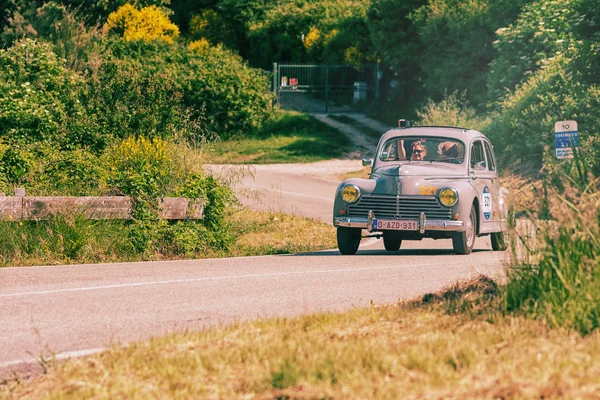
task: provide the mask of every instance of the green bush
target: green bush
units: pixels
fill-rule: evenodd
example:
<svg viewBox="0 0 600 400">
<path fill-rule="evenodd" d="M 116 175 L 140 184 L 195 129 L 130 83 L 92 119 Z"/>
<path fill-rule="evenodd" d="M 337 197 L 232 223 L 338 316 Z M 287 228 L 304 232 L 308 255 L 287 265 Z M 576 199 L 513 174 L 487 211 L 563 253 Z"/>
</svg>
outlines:
<svg viewBox="0 0 600 400">
<path fill-rule="evenodd" d="M 106 186 L 112 194 L 149 198 L 153 200 L 166 195 L 174 190 L 183 172 L 174 155 L 175 148 L 168 143 L 158 138 L 150 139 L 144 137 L 134 138 L 132 137 L 124 140 L 107 152 L 105 162 L 107 171 L 106 180 Z"/>
<path fill-rule="evenodd" d="M 104 62 L 89 81 L 85 92 L 81 97 L 81 102 L 87 111 L 88 119 L 83 121 L 74 121 L 77 126 L 70 130 L 80 133 L 87 141 L 86 145 L 100 150 L 113 138 L 123 139 L 132 136 L 143 136 L 149 138 L 169 138 L 199 141 L 208 134 L 202 119 L 203 113 L 198 111 L 196 120 L 190 115 L 183 104 L 182 94 L 175 88 L 172 79 L 165 73 L 156 73 L 136 67 L 130 63 L 115 60 Z"/>
<path fill-rule="evenodd" d="M 189 50 L 177 45 L 137 42 L 107 41 L 107 47 L 112 59 L 131 63 L 133 67 L 149 74 L 158 74 L 171 77 L 175 89 L 182 92 L 185 104 L 195 110 L 194 116 L 203 115 L 208 130 L 215 132 L 222 138 L 227 138 L 233 135 L 252 135 L 272 114 L 272 95 L 269 89 L 269 80 L 261 71 L 249 68 L 239 56 L 226 49 L 211 46 L 201 51 Z"/>
<path fill-rule="evenodd" d="M 84 111 L 78 101 L 78 95 L 83 85 L 83 80 L 76 74 L 66 69 L 63 62 L 57 58 L 49 44 L 26 39 L 16 43 L 13 47 L 0 51 L 0 138 L 11 143 L 26 143 L 42 141 L 68 141 L 71 140 L 62 126 L 68 118 L 80 116 Z"/>
<path fill-rule="evenodd" d="M 495 100 L 505 95 L 508 90 L 512 90 L 530 74 L 536 71 L 545 63 L 557 54 L 564 54 L 574 43 L 574 38 L 571 31 L 575 13 L 573 6 L 576 0 L 541 0 L 525 5 L 517 20 L 509 26 L 501 28 L 497 31 L 498 39 L 493 43 L 498 53 L 491 64 L 488 79 L 488 95 L 490 100 Z"/>
<path fill-rule="evenodd" d="M 230 44 L 235 48 L 254 66 L 270 70 L 273 62 L 320 62 L 328 58 L 342 60 L 347 47 L 334 46 L 329 49 L 339 51 L 337 55 L 325 53 L 326 43 L 346 31 L 340 29 L 348 20 L 359 18 L 364 20 L 370 1 L 362 0 L 349 2 L 342 0 L 305 1 L 285 0 L 277 2 L 221 0 L 217 7 L 222 18 L 238 33 L 234 36 L 238 42 Z M 306 40 L 312 31 L 318 35 L 315 39 L 316 49 L 306 42 L 302 43 L 302 35 Z"/>
<path fill-rule="evenodd" d="M 600 154 L 600 145 L 594 134 L 600 130 L 600 86 L 584 84 L 579 71 L 573 69 L 573 61 L 564 57 L 556 57 L 551 63 L 533 75 L 512 94 L 503 101 L 498 112 L 492 121 L 488 130 L 490 136 L 497 148 L 503 164 L 525 163 L 537 169 L 542 167 L 545 154 L 551 157 L 554 153 L 554 125 L 556 121 L 572 119 L 578 121 L 583 158 L 591 171 L 598 171 L 598 161 Z"/>
</svg>

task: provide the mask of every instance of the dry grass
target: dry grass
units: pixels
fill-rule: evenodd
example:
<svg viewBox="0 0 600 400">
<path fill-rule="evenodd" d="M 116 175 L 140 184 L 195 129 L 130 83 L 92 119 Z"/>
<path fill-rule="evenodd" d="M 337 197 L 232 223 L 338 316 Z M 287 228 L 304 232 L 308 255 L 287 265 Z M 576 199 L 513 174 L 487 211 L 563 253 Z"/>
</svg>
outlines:
<svg viewBox="0 0 600 400">
<path fill-rule="evenodd" d="M 280 213 L 266 213 L 244 210 L 232 215 L 229 221 L 237 227 L 239 234 L 230 256 L 242 256 L 292 253 L 330 249 L 336 247 L 335 228 L 327 224 L 316 222 L 310 219 L 292 216 Z"/>
<path fill-rule="evenodd" d="M 523 215 L 534 216 L 540 209 L 544 196 L 542 188 L 542 182 L 538 180 L 534 180 L 521 175 L 513 174 L 509 172 L 505 172 L 500 179 L 501 185 L 509 190 L 510 194 L 510 204 L 511 208 L 516 215 Z"/>
<path fill-rule="evenodd" d="M 496 286 L 484 279 L 476 281 L 475 285 L 453 287 L 446 293 L 425 297 L 425 301 L 355 310 L 345 313 L 326 313 L 291 319 L 272 319 L 205 331 L 172 335 L 113 349 L 98 355 L 74 360 L 52 367 L 49 374 L 28 382 L 11 382 L 0 390 L 6 399 L 23 398 L 77 399 L 100 398 L 242 398 L 246 399 L 319 398 L 385 399 L 412 398 L 600 398 L 600 337 L 597 333 L 584 338 L 577 334 L 549 328 L 541 322 L 502 316 L 479 307 L 476 298 L 494 302 Z M 459 304 L 473 311 L 472 315 L 448 313 Z"/>
<path fill-rule="evenodd" d="M 361 169 L 356 171 L 353 171 L 335 176 L 335 178 L 340 180 L 341 181 L 350 178 L 362 178 L 366 179 L 369 178 L 369 175 L 371 171 L 371 167 L 370 166 L 366 166 Z"/>
</svg>

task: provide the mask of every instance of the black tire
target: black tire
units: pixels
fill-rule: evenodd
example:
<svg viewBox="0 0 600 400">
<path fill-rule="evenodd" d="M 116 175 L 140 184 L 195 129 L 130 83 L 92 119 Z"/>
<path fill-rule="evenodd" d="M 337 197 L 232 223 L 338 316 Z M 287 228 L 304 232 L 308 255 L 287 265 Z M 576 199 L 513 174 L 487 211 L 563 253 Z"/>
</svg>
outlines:
<svg viewBox="0 0 600 400">
<path fill-rule="evenodd" d="M 402 237 L 400 232 L 390 231 L 383 231 L 383 238 L 384 246 L 387 251 L 398 251 L 401 245 L 402 241 Z"/>
<path fill-rule="evenodd" d="M 495 251 L 503 251 L 507 249 L 507 243 L 505 239 L 504 234 L 503 232 L 496 232 L 498 233 L 494 233 L 490 234 L 491 240 L 492 249 Z"/>
<path fill-rule="evenodd" d="M 337 238 L 338 248 L 341 254 L 346 255 L 354 255 L 357 251 L 360 243 L 361 237 L 361 229 L 357 228 L 337 227 Z"/>
<path fill-rule="evenodd" d="M 476 236 L 477 224 L 477 217 L 474 205 L 473 207 L 472 205 L 469 217 L 465 231 L 461 232 L 454 232 L 452 236 L 453 247 L 455 252 L 462 255 L 466 255 L 471 253 L 474 246 Z"/>
</svg>

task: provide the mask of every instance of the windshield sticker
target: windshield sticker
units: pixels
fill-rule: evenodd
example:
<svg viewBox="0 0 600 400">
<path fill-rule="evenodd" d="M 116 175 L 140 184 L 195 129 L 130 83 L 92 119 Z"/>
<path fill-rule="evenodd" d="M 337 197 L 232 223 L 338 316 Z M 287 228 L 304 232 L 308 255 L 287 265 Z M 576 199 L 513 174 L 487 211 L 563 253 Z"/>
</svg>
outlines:
<svg viewBox="0 0 600 400">
<path fill-rule="evenodd" d="M 483 204 L 482 208 L 484 216 L 486 220 L 489 220 L 491 215 L 492 209 L 492 205 L 490 189 L 486 185 L 483 191 L 483 199 L 482 197 Z"/>
</svg>

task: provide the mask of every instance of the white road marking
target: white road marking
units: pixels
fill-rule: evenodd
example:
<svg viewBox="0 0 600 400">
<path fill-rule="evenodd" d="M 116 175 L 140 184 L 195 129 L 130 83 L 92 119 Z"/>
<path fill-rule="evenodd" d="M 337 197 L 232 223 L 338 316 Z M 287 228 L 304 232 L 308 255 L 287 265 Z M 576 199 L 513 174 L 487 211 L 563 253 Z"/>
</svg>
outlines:
<svg viewBox="0 0 600 400">
<path fill-rule="evenodd" d="M 89 349 L 74 351 L 67 352 L 54 355 L 49 358 L 53 359 L 60 360 L 58 361 L 74 358 L 82 357 L 92 355 L 102 351 L 106 350 L 106 348 L 95 348 L 93 349 Z M 36 363 L 40 360 L 32 358 L 27 359 L 15 360 L 0 363 L 0 368 L 5 368 L 14 366 L 22 364 L 27 364 Z"/>
<path fill-rule="evenodd" d="M 50 290 L 0 294 L 0 298 L 24 297 L 25 296 L 54 294 L 72 292 L 81 292 L 108 289 L 137 287 L 159 285 L 179 283 L 187 283 L 209 281 L 214 281 L 233 280 L 251 278 L 280 277 L 304 275 L 317 274 L 340 273 L 397 269 L 401 269 L 417 267 L 440 266 L 435 263 L 427 264 L 397 265 L 389 266 L 341 269 L 317 270 L 293 272 L 285 272 L 261 274 L 253 274 L 226 276 L 194 278 L 144 282 L 84 287 L 69 288 Z M 465 261 L 460 261 L 455 263 L 445 263 L 445 265 L 465 265 Z"/>
</svg>

